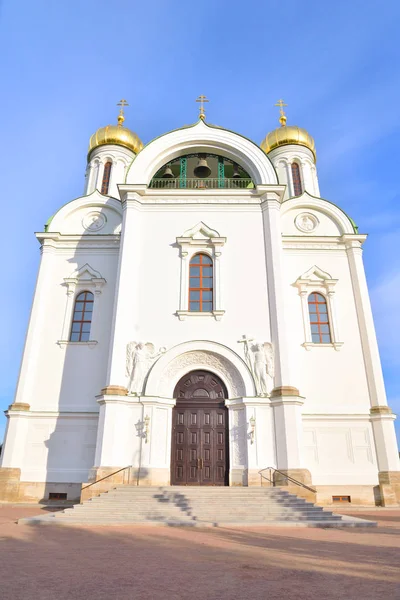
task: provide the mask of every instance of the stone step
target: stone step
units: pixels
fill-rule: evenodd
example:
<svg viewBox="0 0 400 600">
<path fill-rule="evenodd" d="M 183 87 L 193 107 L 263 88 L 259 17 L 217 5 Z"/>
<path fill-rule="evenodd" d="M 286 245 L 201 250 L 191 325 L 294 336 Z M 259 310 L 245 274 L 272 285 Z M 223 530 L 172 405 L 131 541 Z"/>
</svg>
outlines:
<svg viewBox="0 0 400 600">
<path fill-rule="evenodd" d="M 94 525 L 124 525 L 133 524 L 205 527 L 223 525 L 255 525 L 326 526 L 346 526 L 359 520 L 333 514 L 284 490 L 277 488 L 247 488 L 158 487 L 117 486 L 111 490 L 75 506 L 54 514 L 20 520 L 20 522 Z"/>
</svg>

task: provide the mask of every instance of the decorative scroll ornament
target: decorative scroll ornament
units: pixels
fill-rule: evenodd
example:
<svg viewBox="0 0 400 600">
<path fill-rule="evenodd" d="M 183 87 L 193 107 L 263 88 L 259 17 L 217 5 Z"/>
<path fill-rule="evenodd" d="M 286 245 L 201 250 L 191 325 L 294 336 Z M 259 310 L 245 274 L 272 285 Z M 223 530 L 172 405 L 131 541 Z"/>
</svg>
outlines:
<svg viewBox="0 0 400 600">
<path fill-rule="evenodd" d="M 314 215 L 310 213 L 302 213 L 297 215 L 295 219 L 295 225 L 298 230 L 304 233 L 311 233 L 316 229 L 319 224 L 318 218 Z"/>
<path fill-rule="evenodd" d="M 253 376 L 258 396 L 268 396 L 271 392 L 274 386 L 274 377 L 275 373 L 274 364 L 274 351 L 272 343 L 268 342 L 259 342 L 244 336 L 238 343 L 243 343 L 245 359 L 248 366 Z"/>
<path fill-rule="evenodd" d="M 167 351 L 165 347 L 161 347 L 158 352 L 155 352 L 155 348 L 153 344 L 149 342 L 138 342 L 132 341 L 127 344 L 126 353 L 126 375 L 128 378 L 128 393 L 134 395 L 141 395 L 145 378 L 154 360 Z"/>
</svg>

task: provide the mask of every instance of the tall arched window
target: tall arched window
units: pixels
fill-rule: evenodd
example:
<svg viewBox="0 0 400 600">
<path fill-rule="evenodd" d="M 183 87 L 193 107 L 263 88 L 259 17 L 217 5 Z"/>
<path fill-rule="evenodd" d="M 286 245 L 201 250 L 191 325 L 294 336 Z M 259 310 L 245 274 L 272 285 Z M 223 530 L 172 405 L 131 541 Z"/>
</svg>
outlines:
<svg viewBox="0 0 400 600">
<path fill-rule="evenodd" d="M 303 192 L 300 169 L 299 164 L 295 162 L 294 161 L 291 165 L 292 178 L 293 184 L 293 188 L 294 196 L 298 196 L 302 194 Z"/>
<path fill-rule="evenodd" d="M 85 342 L 90 340 L 90 332 L 92 317 L 94 297 L 93 292 L 85 291 L 76 296 L 73 318 L 70 336 L 70 341 L 77 342 Z"/>
<path fill-rule="evenodd" d="M 110 178 L 111 173 L 112 163 L 113 162 L 109 161 L 105 164 L 104 169 L 102 183 L 101 189 L 101 193 L 105 195 L 108 194 Z"/>
<path fill-rule="evenodd" d="M 189 269 L 189 311 L 200 312 L 211 312 L 213 309 L 213 265 L 212 260 L 207 254 L 197 254 L 191 258 Z"/>
<path fill-rule="evenodd" d="M 308 303 L 310 320 L 312 340 L 313 343 L 331 343 L 331 337 L 329 319 L 326 299 L 321 293 L 311 293 L 308 299 Z"/>
</svg>

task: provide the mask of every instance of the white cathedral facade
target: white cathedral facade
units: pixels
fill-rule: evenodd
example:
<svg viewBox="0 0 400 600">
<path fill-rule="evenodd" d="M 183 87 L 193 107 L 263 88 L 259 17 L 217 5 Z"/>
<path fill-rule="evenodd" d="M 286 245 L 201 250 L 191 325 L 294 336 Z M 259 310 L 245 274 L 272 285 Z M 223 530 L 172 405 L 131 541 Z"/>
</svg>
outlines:
<svg viewBox="0 0 400 600">
<path fill-rule="evenodd" d="M 202 109 L 198 123 L 161 135 L 143 147 L 139 137 L 124 126 L 122 112 L 116 125 L 99 129 L 90 140 L 84 195 L 61 207 L 37 236 L 41 249 L 41 261 L 15 400 L 6 412 L 8 421 L 0 471 L 0 500 L 34 501 L 51 497 L 78 499 L 84 483 L 99 480 L 97 492 L 115 482 L 154 486 L 191 485 L 251 486 L 266 483 L 265 473 L 279 485 L 302 483 L 315 491 L 315 501 L 326 505 L 343 498 L 357 504 L 397 504 L 400 499 L 400 469 L 392 413 L 388 406 L 362 257 L 362 246 L 366 238 L 338 205 L 320 197 L 314 140 L 304 129 L 288 125 L 281 111 L 281 126 L 266 136 L 261 146 L 241 135 L 207 123 Z"/>
</svg>

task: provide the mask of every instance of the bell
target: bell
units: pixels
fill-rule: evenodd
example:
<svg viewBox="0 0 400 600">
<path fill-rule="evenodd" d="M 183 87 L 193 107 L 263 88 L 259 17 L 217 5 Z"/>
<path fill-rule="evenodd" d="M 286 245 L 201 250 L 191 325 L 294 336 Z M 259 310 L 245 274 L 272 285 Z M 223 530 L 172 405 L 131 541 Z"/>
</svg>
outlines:
<svg viewBox="0 0 400 600">
<path fill-rule="evenodd" d="M 211 173 L 211 170 L 207 163 L 206 156 L 207 155 L 199 155 L 199 160 L 197 165 L 194 170 L 194 174 L 195 176 L 200 178 L 204 178 L 208 177 Z"/>
<path fill-rule="evenodd" d="M 241 176 L 239 172 L 239 169 L 237 164 L 234 164 L 233 167 L 233 173 L 232 178 L 237 179 L 239 179 Z"/>
<path fill-rule="evenodd" d="M 174 178 L 174 176 L 171 168 L 170 165 L 167 165 L 162 176 L 162 178 L 167 178 L 165 179 Z"/>
</svg>

